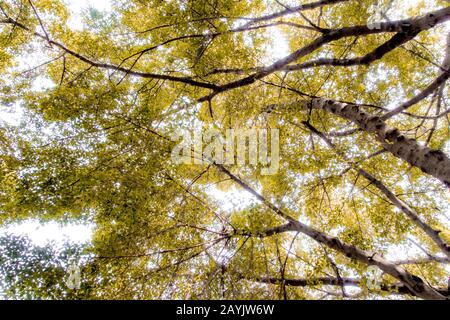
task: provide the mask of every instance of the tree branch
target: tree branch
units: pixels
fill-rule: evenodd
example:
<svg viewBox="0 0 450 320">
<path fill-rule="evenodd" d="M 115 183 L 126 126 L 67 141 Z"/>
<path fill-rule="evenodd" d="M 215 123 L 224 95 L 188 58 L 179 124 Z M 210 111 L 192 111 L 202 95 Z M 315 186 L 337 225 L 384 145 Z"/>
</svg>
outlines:
<svg viewBox="0 0 450 320">
<path fill-rule="evenodd" d="M 291 63 L 313 52 L 327 43 L 351 36 L 358 36 L 381 33 L 387 32 L 408 33 L 412 33 L 433 28 L 437 23 L 442 23 L 450 19 L 450 6 L 427 14 L 420 17 L 413 18 L 389 22 L 384 22 L 380 23 L 379 28 L 371 29 L 366 25 L 347 27 L 330 31 L 312 42 L 287 56 L 264 68 L 244 78 L 222 85 L 217 88 L 210 94 L 199 99 L 198 102 L 204 102 L 210 100 L 218 94 L 227 91 L 252 84 L 256 81 L 284 68 Z"/>
<path fill-rule="evenodd" d="M 356 170 L 361 175 L 373 184 L 378 189 L 399 209 L 415 224 L 427 234 L 437 245 L 448 258 L 450 258 L 450 247 L 439 235 L 440 232 L 434 229 L 422 220 L 416 212 L 386 187 L 382 182 L 350 160 L 346 155 L 339 151 L 332 141 L 310 124 L 304 121 L 304 125 L 320 138 L 331 148 Z"/>
<path fill-rule="evenodd" d="M 360 106 L 340 103 L 335 101 L 320 98 L 316 98 L 302 104 L 303 109 L 311 108 L 325 110 L 357 124 L 360 128 L 369 133 L 374 134 L 383 147 L 395 156 L 406 161 L 411 165 L 416 167 L 438 179 L 450 188 L 450 160 L 442 151 L 433 149 L 420 145 L 416 140 L 407 138 L 400 133 L 398 129 L 389 127 L 380 117 L 371 115 L 360 108 Z"/>
</svg>

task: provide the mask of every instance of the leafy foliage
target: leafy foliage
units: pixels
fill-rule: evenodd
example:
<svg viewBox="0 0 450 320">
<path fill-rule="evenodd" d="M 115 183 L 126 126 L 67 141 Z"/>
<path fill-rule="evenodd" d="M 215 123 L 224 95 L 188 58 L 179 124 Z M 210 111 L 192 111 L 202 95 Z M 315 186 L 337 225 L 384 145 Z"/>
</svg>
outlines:
<svg viewBox="0 0 450 320">
<path fill-rule="evenodd" d="M 314 99 L 320 97 L 354 105 L 374 116 L 382 116 L 425 90 L 436 78 L 446 74 L 445 34 L 448 30 L 448 4 L 444 1 L 418 1 L 416 6 L 404 11 L 405 1 L 394 1 L 397 6 L 386 13 L 394 20 L 407 19 L 410 27 L 384 22 L 389 30 L 367 31 L 372 1 L 321 1 L 313 8 L 296 7 L 310 2 L 244 1 L 215 0 L 211 1 L 116 0 L 111 11 L 85 10 L 82 30 L 70 26 L 70 12 L 61 0 L 9 0 L 0 2 L 0 100 L 5 109 L 19 108 L 23 113 L 19 126 L 5 122 L 0 128 L 0 221 L 3 225 L 32 218 L 44 221 L 94 221 L 96 227 L 88 252 L 68 245 L 59 253 L 50 246 L 37 248 L 29 240 L 8 236 L 0 239 L 1 281 L 8 296 L 15 298 L 64 299 L 194 299 L 227 298 L 246 299 L 395 298 L 432 297 L 411 288 L 411 282 L 420 280 L 444 295 L 448 258 L 443 248 L 450 243 L 448 191 L 441 178 L 450 171 L 442 164 L 441 177 L 427 173 L 386 149 L 386 144 L 360 124 L 313 105 Z M 245 166 L 175 165 L 169 156 L 175 143 L 168 138 L 174 132 L 212 127 L 224 133 L 227 129 L 244 127 L 280 128 L 280 169 L 276 175 L 262 176 L 258 166 Z M 448 112 L 449 88 L 443 80 L 430 94 L 384 121 L 408 138 L 448 159 Z M 79 291 L 68 291 L 63 282 L 68 255 L 75 250 L 86 255 L 82 268 L 83 284 Z M 256 194 L 257 203 L 225 211 L 211 190 L 234 190 Z M 366 287 L 367 266 L 373 264 L 384 270 L 381 291 Z M 353 251 L 317 235 L 328 234 L 356 248 L 385 257 L 389 263 L 373 262 L 366 253 L 357 257 Z M 404 213 L 405 209 L 361 173 L 361 168 L 369 173 L 420 218 L 422 225 Z M 299 55 L 291 61 L 273 58 L 274 37 L 285 41 L 290 53 Z M 290 217 L 318 231 L 313 235 L 289 223 Z M 350 64 L 341 60 L 360 58 L 374 51 L 372 61 Z M 416 25 L 434 11 L 438 22 Z M 414 276 L 403 282 L 398 276 L 397 267 Z M 337 30 L 357 26 L 342 38 Z M 435 237 L 423 230 L 436 230 Z M 393 35 L 401 39 L 390 43 Z"/>
</svg>

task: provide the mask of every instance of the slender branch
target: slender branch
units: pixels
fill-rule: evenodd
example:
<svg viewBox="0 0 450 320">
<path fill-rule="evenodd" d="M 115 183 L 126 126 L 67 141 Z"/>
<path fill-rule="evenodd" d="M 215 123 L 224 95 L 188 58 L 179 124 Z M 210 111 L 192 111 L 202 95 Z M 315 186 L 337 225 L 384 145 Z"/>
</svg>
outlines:
<svg viewBox="0 0 450 320">
<path fill-rule="evenodd" d="M 426 264 L 435 262 L 443 264 L 450 264 L 450 259 L 446 257 L 441 257 L 433 255 L 428 255 L 427 257 L 421 258 L 409 259 L 394 261 L 393 263 L 397 264 L 398 265 L 413 265 Z"/>
<path fill-rule="evenodd" d="M 417 95 L 400 106 L 387 113 L 381 117 L 382 120 L 386 120 L 392 117 L 418 103 L 429 96 L 431 94 L 435 92 L 439 87 L 443 86 L 445 82 L 449 79 L 450 75 L 450 32 L 447 36 L 447 41 L 446 52 L 443 64 L 441 69 L 440 74 L 430 85 Z"/>
<path fill-rule="evenodd" d="M 290 223 L 288 223 L 275 227 L 266 229 L 262 231 L 254 232 L 253 232 L 246 230 L 237 230 L 231 233 L 230 236 L 238 235 L 241 236 L 245 236 L 262 238 L 269 237 L 274 235 L 292 231 L 296 231 L 294 225 Z"/>
<path fill-rule="evenodd" d="M 275 213 L 286 220 L 287 220 L 293 230 L 303 234 L 324 245 L 343 254 L 350 259 L 360 262 L 367 265 L 373 265 L 377 266 L 386 273 L 392 276 L 400 281 L 414 294 L 424 299 L 436 299 L 441 300 L 446 298 L 430 286 L 425 283 L 422 279 L 412 274 L 375 253 L 363 250 L 353 245 L 345 243 L 336 237 L 330 236 L 325 233 L 307 225 L 290 216 L 277 206 L 273 204 L 268 200 L 235 175 L 222 165 L 213 162 L 210 164 L 228 176 L 232 180 L 251 194 Z M 149 128 L 147 131 L 167 141 L 171 140 L 158 133 L 154 130 Z M 144 129 L 146 126 L 138 126 Z"/>
<path fill-rule="evenodd" d="M 413 18 L 389 22 L 384 22 L 380 23 L 379 28 L 371 29 L 366 25 L 347 27 L 330 31 L 310 43 L 287 56 L 266 67 L 261 70 L 241 79 L 222 85 L 217 88 L 210 94 L 199 99 L 198 102 L 204 102 L 210 100 L 218 94 L 227 91 L 237 88 L 249 85 L 277 71 L 283 70 L 287 65 L 315 51 L 319 48 L 326 44 L 346 37 L 367 35 L 387 32 L 408 33 L 412 33 L 429 29 L 433 27 L 438 23 L 442 23 L 450 19 L 450 6 L 427 14 L 420 17 Z"/>
<path fill-rule="evenodd" d="M 51 44 L 49 36 L 39 15 L 37 10 L 31 0 L 28 0 L 28 1 L 34 12 L 38 20 L 42 30 L 44 33 L 47 40 L 51 47 Z"/>
<path fill-rule="evenodd" d="M 320 1 L 299 5 L 294 7 L 290 7 L 278 12 L 255 18 L 250 18 L 251 21 L 248 24 L 248 25 L 260 22 L 275 19 L 287 15 L 295 13 L 302 11 L 310 10 L 321 7 L 349 1 L 350 0 L 320 0 Z"/>
<path fill-rule="evenodd" d="M 325 285 L 332 286 L 339 286 L 343 285 L 345 286 L 360 287 L 364 284 L 364 280 L 361 279 L 344 277 L 339 279 L 336 277 L 328 277 L 306 278 L 284 278 L 284 279 L 272 277 L 247 277 L 241 275 L 241 278 L 250 281 L 269 284 L 279 284 L 283 283 L 288 286 L 298 287 L 321 286 Z M 379 283 L 379 287 L 381 291 L 393 294 L 405 294 L 415 296 L 417 296 L 412 292 L 403 284 L 391 284 Z M 443 296 L 448 296 L 449 292 L 446 288 L 441 288 L 436 290 Z"/>
<path fill-rule="evenodd" d="M 379 60 L 391 51 L 414 38 L 418 34 L 417 30 L 413 32 L 404 32 L 395 34 L 392 38 L 371 52 L 361 57 L 349 59 L 345 59 L 323 58 L 299 64 L 288 65 L 279 70 L 284 71 L 293 71 L 302 70 L 315 67 L 324 66 L 332 66 L 339 67 L 337 66 L 345 67 L 357 65 L 368 65 L 373 62 Z M 214 69 L 206 75 L 217 74 L 227 74 L 231 73 L 236 74 L 242 74 L 246 72 L 262 70 L 264 67 L 254 67 L 256 68 L 242 69 L 237 68 L 221 69 Z"/>
</svg>

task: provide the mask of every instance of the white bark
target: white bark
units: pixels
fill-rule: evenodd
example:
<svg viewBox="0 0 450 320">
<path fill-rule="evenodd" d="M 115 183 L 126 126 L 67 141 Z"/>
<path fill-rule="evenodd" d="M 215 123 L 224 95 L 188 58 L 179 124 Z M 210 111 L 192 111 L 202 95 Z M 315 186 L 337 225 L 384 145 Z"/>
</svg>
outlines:
<svg viewBox="0 0 450 320">
<path fill-rule="evenodd" d="M 305 108 L 310 106 L 316 109 L 323 109 L 355 123 L 362 129 L 369 133 L 374 134 L 377 140 L 382 144 L 384 148 L 395 156 L 406 161 L 411 165 L 419 168 L 424 172 L 433 176 L 441 181 L 448 187 L 450 187 L 450 159 L 442 151 L 433 149 L 420 145 L 416 140 L 408 138 L 401 134 L 398 129 L 390 127 L 378 116 L 373 116 L 362 110 L 359 106 L 341 103 L 331 100 L 318 98 L 311 101 L 311 105 L 307 104 Z"/>
</svg>

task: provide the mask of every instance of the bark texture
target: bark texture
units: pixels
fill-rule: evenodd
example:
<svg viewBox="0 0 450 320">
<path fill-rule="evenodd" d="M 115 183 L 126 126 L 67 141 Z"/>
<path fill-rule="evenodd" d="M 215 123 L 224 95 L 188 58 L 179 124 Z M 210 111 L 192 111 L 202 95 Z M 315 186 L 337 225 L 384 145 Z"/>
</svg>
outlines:
<svg viewBox="0 0 450 320">
<path fill-rule="evenodd" d="M 353 245 L 345 243 L 336 237 L 330 236 L 323 232 L 305 224 L 290 216 L 280 208 L 269 201 L 243 181 L 232 173 L 222 165 L 213 163 L 214 167 L 221 171 L 264 204 L 274 212 L 288 221 L 288 225 L 285 225 L 283 228 L 299 232 L 326 246 L 343 254 L 350 259 L 355 260 L 367 265 L 375 265 L 388 274 L 399 280 L 416 296 L 424 299 L 443 300 L 447 298 L 430 286 L 425 283 L 421 278 L 414 275 L 403 268 L 385 259 L 376 253 L 363 250 Z"/>
<path fill-rule="evenodd" d="M 433 149 L 419 144 L 416 140 L 405 137 L 398 129 L 390 127 L 378 116 L 374 116 L 362 110 L 359 106 L 341 103 L 331 100 L 317 98 L 311 100 L 311 107 L 317 109 L 323 109 L 355 123 L 362 129 L 371 134 L 374 134 L 377 140 L 382 144 L 384 148 L 395 156 L 406 161 L 411 165 L 419 168 L 424 172 L 433 176 L 441 181 L 448 187 L 450 187 L 450 159 L 442 151 Z"/>
</svg>

